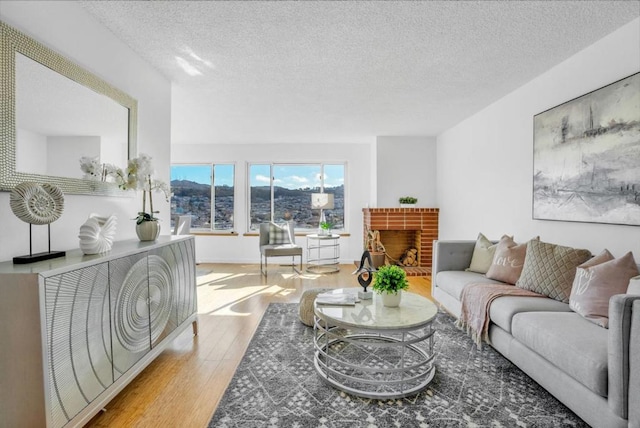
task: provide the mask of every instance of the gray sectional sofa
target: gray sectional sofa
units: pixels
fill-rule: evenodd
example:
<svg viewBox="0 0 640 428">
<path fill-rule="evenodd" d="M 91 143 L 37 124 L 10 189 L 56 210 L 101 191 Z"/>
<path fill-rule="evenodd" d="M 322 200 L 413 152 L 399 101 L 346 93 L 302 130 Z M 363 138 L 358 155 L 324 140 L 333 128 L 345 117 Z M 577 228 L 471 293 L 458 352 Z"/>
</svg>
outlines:
<svg viewBox="0 0 640 428">
<path fill-rule="evenodd" d="M 489 335 L 490 345 L 521 369 L 590 425 L 597 428 L 640 427 L 640 295 L 622 294 L 611 298 L 609 308 L 609 329 L 602 328 L 571 310 L 568 304 L 548 298 L 509 296 L 500 297 L 493 301 L 489 309 L 490 320 Z M 441 241 L 434 241 L 432 284 L 432 295 L 442 307 L 456 317 L 460 316 L 462 291 L 465 285 L 474 282 L 500 282 L 487 279 L 483 274 L 464 271 L 470 264 L 476 241 Z"/>
</svg>

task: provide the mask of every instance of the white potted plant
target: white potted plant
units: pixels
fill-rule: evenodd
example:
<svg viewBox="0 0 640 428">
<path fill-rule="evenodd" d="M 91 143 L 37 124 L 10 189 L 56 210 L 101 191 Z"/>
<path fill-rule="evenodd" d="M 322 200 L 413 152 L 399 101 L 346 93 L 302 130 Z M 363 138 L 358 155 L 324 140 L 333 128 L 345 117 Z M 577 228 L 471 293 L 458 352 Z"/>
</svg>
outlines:
<svg viewBox="0 0 640 428">
<path fill-rule="evenodd" d="M 417 198 L 409 196 L 404 196 L 406 197 L 400 197 L 399 200 L 401 209 L 402 208 L 410 208 L 415 207 L 417 202 Z"/>
<path fill-rule="evenodd" d="M 374 277 L 372 289 L 381 296 L 384 306 L 389 307 L 395 307 L 399 306 L 401 300 L 402 290 L 406 290 L 409 286 L 405 271 L 400 267 L 396 265 L 385 265 L 378 268 L 377 272 L 374 273 Z"/>
</svg>

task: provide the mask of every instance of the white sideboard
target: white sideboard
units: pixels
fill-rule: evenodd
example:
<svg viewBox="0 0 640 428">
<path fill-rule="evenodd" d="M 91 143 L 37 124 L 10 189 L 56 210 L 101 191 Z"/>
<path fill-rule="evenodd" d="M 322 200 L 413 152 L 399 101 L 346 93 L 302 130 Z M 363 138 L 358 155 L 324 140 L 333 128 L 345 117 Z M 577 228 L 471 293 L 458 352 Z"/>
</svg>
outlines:
<svg viewBox="0 0 640 428">
<path fill-rule="evenodd" d="M 162 236 L 156 242 L 124 241 L 115 243 L 110 253 L 84 256 L 80 250 L 68 251 L 66 257 L 24 265 L 15 265 L 10 262 L 0 262 L 0 427 L 47 427 L 82 426 L 101 409 L 155 358 L 180 333 L 191 324 L 197 335 L 197 306 L 194 237 L 190 236 Z"/>
</svg>

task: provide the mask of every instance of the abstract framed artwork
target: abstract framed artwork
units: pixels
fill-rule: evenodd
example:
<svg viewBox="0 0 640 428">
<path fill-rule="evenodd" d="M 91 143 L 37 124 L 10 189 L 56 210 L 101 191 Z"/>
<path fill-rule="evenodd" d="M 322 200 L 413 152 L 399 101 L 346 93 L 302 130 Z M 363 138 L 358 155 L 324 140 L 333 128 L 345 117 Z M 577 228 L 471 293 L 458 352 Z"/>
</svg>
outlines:
<svg viewBox="0 0 640 428">
<path fill-rule="evenodd" d="M 625 78 L 538 114 L 534 116 L 533 167 L 533 219 L 602 223 L 640 226 L 640 72 Z"/>
</svg>

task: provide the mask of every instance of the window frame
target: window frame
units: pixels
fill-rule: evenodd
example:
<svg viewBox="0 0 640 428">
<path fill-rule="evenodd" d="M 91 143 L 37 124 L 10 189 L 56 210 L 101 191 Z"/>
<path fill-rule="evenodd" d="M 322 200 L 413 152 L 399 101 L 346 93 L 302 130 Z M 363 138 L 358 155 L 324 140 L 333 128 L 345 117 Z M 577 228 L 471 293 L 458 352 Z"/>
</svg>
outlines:
<svg viewBox="0 0 640 428">
<path fill-rule="evenodd" d="M 195 233 L 222 234 L 237 233 L 237 215 L 236 217 L 238 195 L 237 170 L 237 162 L 233 161 L 229 162 L 179 162 L 170 164 L 170 168 L 177 166 L 208 166 L 211 168 L 210 183 L 211 188 L 210 199 L 210 228 L 192 226 L 191 231 Z M 233 181 L 232 185 L 234 193 L 233 208 L 233 224 L 231 229 L 214 229 L 215 221 L 215 165 L 229 165 L 233 167 Z M 176 214 L 171 213 L 171 205 L 170 207 L 171 221 Z"/>
<path fill-rule="evenodd" d="M 263 161 L 246 161 L 246 227 L 248 232 L 257 232 L 257 228 L 252 229 L 251 210 L 251 167 L 255 165 L 262 165 L 269 166 L 270 206 L 270 221 L 272 221 L 275 213 L 274 184 L 274 166 L 320 166 L 320 191 L 324 193 L 325 185 L 324 177 L 325 166 L 330 165 L 341 165 L 344 171 L 342 184 L 343 188 L 343 228 L 333 230 L 336 231 L 346 233 L 348 229 L 348 215 L 347 192 L 348 162 L 344 160 L 339 161 L 289 161 L 285 162 Z M 295 227 L 295 231 L 304 234 L 317 233 L 317 228 L 305 228 Z"/>
</svg>

